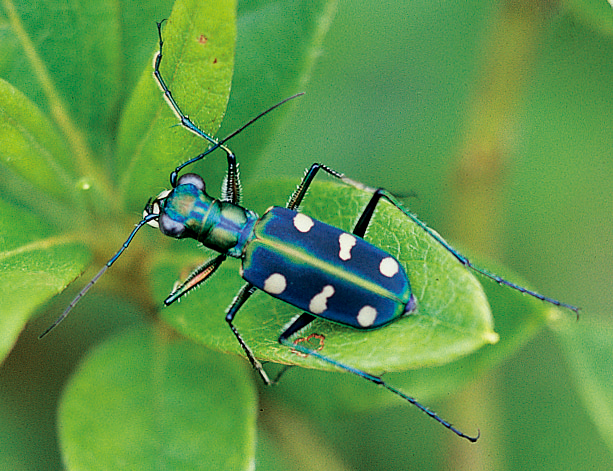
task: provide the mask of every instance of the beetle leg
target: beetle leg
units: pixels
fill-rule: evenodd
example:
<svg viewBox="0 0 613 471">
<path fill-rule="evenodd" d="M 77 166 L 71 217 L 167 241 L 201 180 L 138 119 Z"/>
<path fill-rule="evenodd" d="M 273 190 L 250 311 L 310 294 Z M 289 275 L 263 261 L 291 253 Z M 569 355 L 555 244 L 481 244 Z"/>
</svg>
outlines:
<svg viewBox="0 0 613 471">
<path fill-rule="evenodd" d="M 163 93 L 166 100 L 169 106 L 180 121 L 181 126 L 185 127 L 185 128 L 208 141 L 213 145 L 217 145 L 218 141 L 195 125 L 191 120 L 180 108 L 174 99 L 171 91 L 165 81 L 160 71 L 160 65 L 162 61 L 163 53 L 162 54 L 163 48 L 162 26 L 165 20 L 158 22 L 157 23 L 159 42 L 159 48 L 154 60 L 154 77 Z"/>
<path fill-rule="evenodd" d="M 221 200 L 233 203 L 234 204 L 239 204 L 241 199 L 241 191 L 242 189 L 239 174 L 238 165 L 236 161 L 236 157 L 230 149 L 223 145 L 219 146 L 226 152 L 227 156 L 228 169 L 222 184 L 221 195 Z"/>
<path fill-rule="evenodd" d="M 299 317 L 292 321 L 288 327 L 284 330 L 279 339 L 280 344 L 284 342 L 281 340 L 286 340 L 293 335 L 304 328 L 314 320 L 316 317 L 307 312 L 303 312 Z"/>
<path fill-rule="evenodd" d="M 259 374 L 266 385 L 271 385 L 272 383 L 261 364 L 255 357 L 251 349 L 246 343 L 232 322 L 236 314 L 253 293 L 257 290 L 251 283 L 246 283 L 240 290 L 229 307 L 226 312 L 226 321 L 234 334 L 252 366 Z"/>
<path fill-rule="evenodd" d="M 467 258 L 446 242 L 437 232 L 430 228 L 414 214 L 404 207 L 396 197 L 388 191 L 382 188 L 373 188 L 351 179 L 340 173 L 320 163 L 314 163 L 306 173 L 302 181 L 289 200 L 287 207 L 293 209 L 299 206 L 315 176 L 320 169 L 345 183 L 358 189 L 374 194 L 360 217 L 354 229 L 354 234 L 363 237 L 373 215 L 378 202 L 383 198 L 401 211 L 412 221 L 449 252 L 464 266 L 502 285 L 559 307 L 570 309 L 579 316 L 579 308 L 546 296 L 518 285 L 475 265 Z"/>
<path fill-rule="evenodd" d="M 209 142 L 211 146 L 202 153 L 177 167 L 170 175 L 171 186 L 175 188 L 179 171 L 186 166 L 202 159 L 207 155 L 218 148 L 220 148 L 227 154 L 228 167 L 228 171 L 222 187 L 222 200 L 237 204 L 240 202 L 240 198 L 241 188 L 235 156 L 229 148 L 219 141 L 198 127 L 181 109 L 175 100 L 170 89 L 166 83 L 160 70 L 163 54 L 163 48 L 162 25 L 164 21 L 157 22 L 159 42 L 159 48 L 154 60 L 154 76 L 169 106 L 180 121 L 180 125 Z"/>
<path fill-rule="evenodd" d="M 431 237 L 448 251 L 464 266 L 500 284 L 548 303 L 572 310 L 579 317 L 579 308 L 546 296 L 518 285 L 475 265 L 466 257 L 460 253 L 450 245 L 435 231 L 430 228 L 415 215 L 405 208 L 402 205 L 397 198 L 385 189 L 380 188 L 373 191 L 373 196 L 361 216 L 356 226 L 355 234 L 364 236 L 356 230 L 365 232 L 376 206 L 382 197 L 401 211 Z M 361 184 L 345 177 L 341 179 L 346 183 L 358 188 L 364 188 Z"/>
<path fill-rule="evenodd" d="M 416 399 L 405 394 L 401 391 L 389 385 L 379 377 L 341 363 L 331 359 L 319 353 L 315 350 L 310 349 L 300 344 L 295 344 L 288 340 L 289 335 L 285 335 L 287 331 L 279 337 L 279 342 L 286 346 L 290 347 L 306 355 L 312 356 L 348 372 L 354 374 L 375 384 L 383 387 L 407 401 L 432 418 L 459 436 L 475 443 L 479 437 L 479 433 L 475 437 L 467 435 L 456 428 L 451 424 L 440 417 L 436 413 L 419 403 Z M 294 324 L 292 324 L 288 330 L 292 328 Z M 296 322 L 300 321 L 300 317 Z"/>
<path fill-rule="evenodd" d="M 320 169 L 339 179 L 343 180 L 344 175 L 320 163 L 314 163 L 306 173 L 301 182 L 290 198 L 286 206 L 289 209 L 296 209 L 301 203 L 317 173 Z"/>
<path fill-rule="evenodd" d="M 296 333 L 304 328 L 314 320 L 316 320 L 314 316 L 307 312 L 303 312 L 299 317 L 294 319 L 290 324 L 281 334 L 278 340 L 282 345 L 287 345 L 291 343 L 288 339 Z M 295 365 L 286 365 L 277 375 L 274 380 L 274 384 L 278 382 L 284 373 Z M 291 350 L 300 356 L 308 356 L 301 352 L 296 349 Z"/>
<path fill-rule="evenodd" d="M 189 291 L 206 281 L 219 267 L 226 259 L 226 254 L 220 254 L 218 256 L 208 260 L 203 264 L 194 270 L 181 285 L 175 287 L 168 297 L 165 299 L 164 304 L 169 305 L 181 297 Z"/>
</svg>

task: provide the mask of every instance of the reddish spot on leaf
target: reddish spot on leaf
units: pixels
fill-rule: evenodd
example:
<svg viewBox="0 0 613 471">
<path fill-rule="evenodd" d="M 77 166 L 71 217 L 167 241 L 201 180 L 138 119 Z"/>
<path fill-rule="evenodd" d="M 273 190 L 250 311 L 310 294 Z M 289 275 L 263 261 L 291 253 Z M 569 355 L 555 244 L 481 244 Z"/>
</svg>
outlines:
<svg viewBox="0 0 613 471">
<path fill-rule="evenodd" d="M 206 44 L 208 40 L 208 39 L 205 35 L 201 34 L 203 35 L 200 35 L 199 39 L 199 43 L 204 44 Z"/>
<path fill-rule="evenodd" d="M 308 337 L 296 339 L 293 344 L 296 345 L 299 343 L 305 342 L 311 345 L 306 346 L 316 351 L 321 351 L 324 347 L 325 336 L 320 334 L 310 334 Z M 299 356 L 306 358 L 308 355 L 293 349 L 292 348 L 292 352 Z M 317 345 L 316 349 L 314 347 Z"/>
<path fill-rule="evenodd" d="M 213 63 L 214 64 L 218 63 L 217 62 L 217 58 L 214 58 Z"/>
</svg>

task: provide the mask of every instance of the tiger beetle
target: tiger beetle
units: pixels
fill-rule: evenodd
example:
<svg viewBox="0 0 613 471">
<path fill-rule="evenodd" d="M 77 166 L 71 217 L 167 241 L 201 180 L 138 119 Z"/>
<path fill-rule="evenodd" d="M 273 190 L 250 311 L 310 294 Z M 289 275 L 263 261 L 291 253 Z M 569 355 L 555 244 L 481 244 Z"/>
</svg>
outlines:
<svg viewBox="0 0 613 471">
<path fill-rule="evenodd" d="M 175 238 L 191 238 L 220 253 L 194 270 L 182 284 L 176 286 L 164 302 L 167 306 L 210 278 L 228 257 L 241 258 L 240 274 L 246 281 L 226 311 L 225 319 L 252 366 L 259 374 L 266 385 L 273 383 L 233 323 L 236 315 L 255 291 L 261 290 L 304 311 L 280 334 L 278 341 L 302 356 L 311 356 L 387 389 L 413 405 L 460 437 L 475 443 L 479 437 L 465 434 L 408 395 L 386 383 L 382 378 L 341 363 L 319 353 L 324 339 L 319 335 L 320 347 L 314 350 L 289 339 L 317 318 L 366 331 L 380 328 L 402 317 L 410 315 L 416 310 L 416 300 L 412 293 L 408 274 L 396 258 L 380 248 L 363 239 L 379 201 L 385 200 L 395 206 L 466 267 L 501 284 L 554 305 L 572 310 L 578 315 L 579 308 L 542 295 L 513 283 L 474 265 L 408 210 L 388 190 L 366 186 L 320 163 L 312 164 L 285 207 L 271 207 L 261 216 L 239 205 L 241 189 L 236 157 L 225 143 L 269 112 L 301 93 L 280 102 L 257 116 L 220 141 L 200 129 L 178 106 L 160 71 L 163 54 L 162 22 L 158 23 L 159 48 L 154 61 L 154 76 L 166 100 L 183 127 L 208 141 L 209 147 L 202 153 L 178 166 L 170 175 L 171 190 L 165 191 L 147 203 L 141 220 L 118 251 L 71 302 L 59 318 L 40 337 L 45 336 L 64 319 L 77 303 L 126 249 L 140 228 L 147 224 L 159 228 L 163 235 Z M 371 193 L 372 197 L 350 233 L 314 219 L 298 210 L 315 176 L 321 171 L 352 187 Z M 206 194 L 204 180 L 198 175 L 190 172 L 179 177 L 181 169 L 202 159 L 218 148 L 226 153 L 228 167 L 220 200 Z"/>
</svg>

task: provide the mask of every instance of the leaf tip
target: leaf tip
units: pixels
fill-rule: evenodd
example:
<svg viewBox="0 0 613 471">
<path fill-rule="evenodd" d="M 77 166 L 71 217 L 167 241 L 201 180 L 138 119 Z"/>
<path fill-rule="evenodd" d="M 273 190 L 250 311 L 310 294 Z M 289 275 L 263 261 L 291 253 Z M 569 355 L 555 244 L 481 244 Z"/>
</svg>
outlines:
<svg viewBox="0 0 613 471">
<path fill-rule="evenodd" d="M 493 345 L 497 343 L 500 339 L 500 338 L 499 334 L 493 331 L 488 331 L 484 333 L 484 337 L 483 337 L 486 342 Z"/>
</svg>

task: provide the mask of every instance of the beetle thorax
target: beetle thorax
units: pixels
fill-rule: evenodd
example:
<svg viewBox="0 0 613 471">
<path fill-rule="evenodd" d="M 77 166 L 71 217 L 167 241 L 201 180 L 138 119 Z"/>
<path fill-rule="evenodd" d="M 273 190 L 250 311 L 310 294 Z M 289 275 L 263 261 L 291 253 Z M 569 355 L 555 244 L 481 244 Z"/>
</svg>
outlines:
<svg viewBox="0 0 613 471">
<path fill-rule="evenodd" d="M 237 205 L 212 198 L 205 191 L 190 183 L 179 185 L 173 189 L 161 205 L 161 209 L 159 223 L 161 231 L 166 235 L 177 238 L 193 238 L 209 248 L 232 256 L 239 257 L 251 233 L 257 215 Z"/>
</svg>

